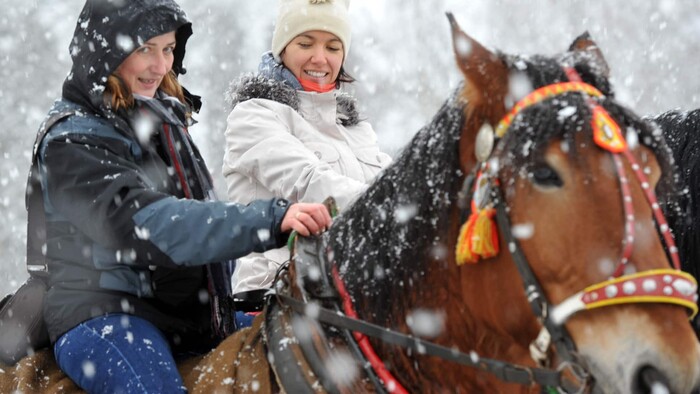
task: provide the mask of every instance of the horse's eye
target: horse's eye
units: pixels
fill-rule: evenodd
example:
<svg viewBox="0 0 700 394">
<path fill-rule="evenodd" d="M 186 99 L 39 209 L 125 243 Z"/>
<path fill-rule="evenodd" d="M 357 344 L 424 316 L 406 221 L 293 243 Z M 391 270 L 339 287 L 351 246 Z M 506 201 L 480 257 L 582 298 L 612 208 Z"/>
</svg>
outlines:
<svg viewBox="0 0 700 394">
<path fill-rule="evenodd" d="M 561 187 L 563 184 L 563 182 L 554 169 L 548 165 L 544 164 L 537 164 L 532 170 L 530 174 L 531 178 L 534 182 L 536 184 L 543 187 Z"/>
</svg>

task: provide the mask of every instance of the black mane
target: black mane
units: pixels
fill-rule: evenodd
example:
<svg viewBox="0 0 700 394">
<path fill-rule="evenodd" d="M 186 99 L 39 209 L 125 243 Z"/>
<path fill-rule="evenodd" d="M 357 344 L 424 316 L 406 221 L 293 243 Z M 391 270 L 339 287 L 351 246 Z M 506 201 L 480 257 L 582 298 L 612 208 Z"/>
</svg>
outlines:
<svg viewBox="0 0 700 394">
<path fill-rule="evenodd" d="M 662 130 L 665 138 L 672 151 L 676 163 L 680 170 L 681 182 L 685 187 L 684 192 L 678 195 L 678 201 L 680 214 L 670 219 L 670 225 L 674 232 L 684 270 L 698 279 L 700 272 L 700 230 L 699 226 L 700 216 L 700 108 L 689 112 L 671 111 L 658 115 L 652 119 Z M 696 318 L 696 332 L 700 332 L 700 319 Z"/>
<path fill-rule="evenodd" d="M 509 57 L 508 62 L 525 74 L 535 89 L 549 84 L 569 81 L 560 64 L 571 61 L 583 81 L 594 86 L 606 96 L 600 99 L 595 99 L 596 103 L 602 106 L 618 124 L 628 139 L 633 132 L 639 144 L 646 146 L 653 151 L 661 168 L 662 175 L 656 190 L 659 201 L 670 222 L 682 216 L 682 205 L 679 201 L 678 196 L 682 183 L 675 166 L 673 155 L 662 134 L 658 129 L 615 101 L 612 89 L 607 79 L 595 73 L 584 57 L 578 58 L 570 54 L 567 60 L 538 57 Z M 583 141 L 589 141 L 593 144 L 591 121 L 592 116 L 591 107 L 579 93 L 569 93 L 556 96 L 526 108 L 516 117 L 500 148 L 509 153 L 503 166 L 520 169 L 520 176 L 529 176 L 530 170 L 542 160 L 544 149 L 554 140 L 559 140 L 568 147 L 571 159 L 576 159 L 578 147 L 574 140 L 577 135 L 583 134 Z"/>
<path fill-rule="evenodd" d="M 356 202 L 336 219 L 330 231 L 335 261 L 346 281 L 348 290 L 357 303 L 360 294 L 372 299 L 372 305 L 358 306 L 358 310 L 385 311 L 397 307 L 401 301 L 392 295 L 392 289 L 404 289 L 420 285 L 426 258 L 443 259 L 447 256 L 445 241 L 449 208 L 456 200 L 461 174 L 459 163 L 459 141 L 463 118 L 463 106 L 456 93 L 441 108 L 430 123 L 418 132 L 396 161 L 382 173 Z M 385 318 L 385 315 L 370 318 Z"/>
</svg>

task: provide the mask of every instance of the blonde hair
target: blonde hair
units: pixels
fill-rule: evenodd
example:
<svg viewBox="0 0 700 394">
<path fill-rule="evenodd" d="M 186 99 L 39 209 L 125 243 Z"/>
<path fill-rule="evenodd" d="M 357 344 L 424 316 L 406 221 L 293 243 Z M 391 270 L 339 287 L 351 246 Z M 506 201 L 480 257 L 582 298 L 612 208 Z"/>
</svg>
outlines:
<svg viewBox="0 0 700 394">
<path fill-rule="evenodd" d="M 121 109 L 131 109 L 134 105 L 134 99 L 132 91 L 124 81 L 114 73 L 108 77 L 105 92 L 105 97 L 113 110 L 117 111 Z M 183 89 L 176 77 L 175 73 L 171 69 L 164 77 L 160 84 L 159 89 L 168 95 L 177 98 L 181 103 L 186 103 L 184 95 Z"/>
</svg>

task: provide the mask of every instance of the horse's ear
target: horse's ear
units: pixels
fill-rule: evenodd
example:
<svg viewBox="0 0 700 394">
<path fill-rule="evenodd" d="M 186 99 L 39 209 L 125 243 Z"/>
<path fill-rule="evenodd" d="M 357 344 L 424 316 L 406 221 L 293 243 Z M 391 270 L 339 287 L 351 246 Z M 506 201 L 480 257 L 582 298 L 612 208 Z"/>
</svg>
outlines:
<svg viewBox="0 0 700 394">
<path fill-rule="evenodd" d="M 491 107 L 504 108 L 504 100 L 508 90 L 508 68 L 500 58 L 462 31 L 452 13 L 447 12 L 447 16 L 451 24 L 453 41 L 453 50 L 459 67 L 469 85 L 465 92 L 466 97 L 471 106 L 485 105 Z M 488 120 L 497 121 L 493 119 Z"/>
<path fill-rule="evenodd" d="M 597 69 L 606 79 L 609 78 L 610 72 L 609 66 L 598 46 L 593 40 L 588 32 L 586 31 L 575 39 L 573 43 L 569 46 L 569 51 L 573 52 L 584 53 L 588 59 L 589 59 L 593 62 Z"/>
</svg>

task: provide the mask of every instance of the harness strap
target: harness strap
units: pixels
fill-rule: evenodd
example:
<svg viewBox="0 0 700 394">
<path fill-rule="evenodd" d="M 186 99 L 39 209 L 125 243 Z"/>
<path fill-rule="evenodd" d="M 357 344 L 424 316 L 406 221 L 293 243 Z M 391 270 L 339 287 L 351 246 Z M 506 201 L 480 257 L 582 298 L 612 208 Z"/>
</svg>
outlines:
<svg viewBox="0 0 700 394">
<path fill-rule="evenodd" d="M 282 387 L 284 392 L 290 393 L 309 394 L 315 393 L 311 383 L 305 378 L 309 375 L 302 368 L 292 348 L 293 343 L 290 343 L 289 335 L 280 321 L 283 317 L 279 306 L 273 302 L 274 298 L 270 297 L 268 300 L 267 312 L 265 316 L 264 333 L 264 339 L 267 345 L 268 358 L 274 375 L 277 379 L 278 384 Z"/>
<path fill-rule="evenodd" d="M 531 269 L 524 254 L 512 232 L 508 215 L 505 209 L 505 203 L 496 204 L 497 212 L 496 216 L 498 225 L 504 237 L 519 273 L 526 293 L 527 299 L 535 315 L 539 317 L 541 323 L 547 330 L 550 334 L 559 356 L 567 362 L 578 363 L 574 358 L 576 347 L 564 325 L 556 324 L 548 317 L 550 312 L 548 309 L 549 304 L 539 283 Z M 496 198 L 500 201 L 501 196 L 497 194 Z M 498 193 L 500 189 L 496 189 L 493 193 Z"/>
<path fill-rule="evenodd" d="M 372 368 L 383 381 L 385 386 L 392 388 L 392 393 L 401 394 L 407 394 L 408 392 L 386 367 L 384 363 L 376 353 L 368 338 L 358 332 L 354 332 L 353 335 L 357 343 L 363 354 L 368 360 Z M 346 315 L 352 318 L 359 319 L 352 303 L 352 301 L 338 272 L 337 266 L 334 266 L 332 271 L 335 284 L 338 291 L 341 297 L 342 308 Z"/>
<path fill-rule="evenodd" d="M 361 333 L 388 343 L 412 350 L 419 354 L 425 354 L 437 357 L 466 366 L 473 367 L 492 374 L 502 381 L 527 385 L 536 384 L 552 387 L 562 387 L 564 383 L 560 372 L 547 369 L 526 367 L 491 359 L 479 357 L 476 353 L 467 354 L 452 348 L 446 347 L 360 320 L 348 317 L 323 307 L 319 307 L 316 318 L 321 322 Z M 304 302 L 283 294 L 276 294 L 275 297 L 298 313 L 304 314 L 307 306 Z"/>
<path fill-rule="evenodd" d="M 331 275 L 328 271 L 328 264 L 327 233 L 320 237 L 299 237 L 295 235 L 289 238 L 293 246 L 294 256 L 297 285 L 301 282 L 299 288 L 312 298 L 319 301 L 324 305 L 340 313 L 339 303 L 340 297 L 337 291 L 330 282 Z M 361 348 L 361 344 L 353 337 L 353 333 L 346 329 L 340 329 L 346 344 L 357 362 L 364 370 L 367 377 L 378 394 L 384 394 L 386 391 L 370 360 L 365 355 Z M 334 200 L 330 196 L 324 203 L 334 217 L 337 210 Z M 306 357 L 314 357 L 314 351 L 304 351 Z"/>
</svg>

